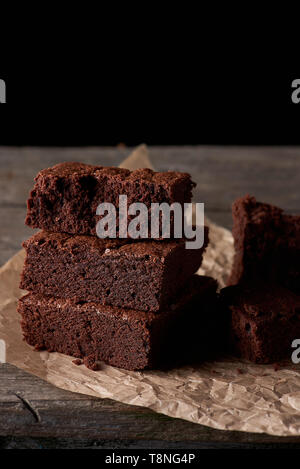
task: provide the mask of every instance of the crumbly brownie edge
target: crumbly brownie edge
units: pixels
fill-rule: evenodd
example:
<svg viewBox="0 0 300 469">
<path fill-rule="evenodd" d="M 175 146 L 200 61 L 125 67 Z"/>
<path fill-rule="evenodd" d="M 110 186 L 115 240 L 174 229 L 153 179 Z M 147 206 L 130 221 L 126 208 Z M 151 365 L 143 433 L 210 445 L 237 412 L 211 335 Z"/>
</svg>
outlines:
<svg viewBox="0 0 300 469">
<path fill-rule="evenodd" d="M 53 168 L 45 169 L 37 175 L 35 185 L 27 202 L 27 214 L 25 223 L 29 226 L 50 231 L 95 235 L 96 224 L 98 219 L 96 215 L 96 209 L 100 202 L 112 202 L 117 208 L 119 194 L 127 194 L 129 203 L 136 202 L 143 202 L 149 207 L 152 202 L 158 202 L 179 203 L 190 202 L 192 189 L 195 185 L 191 180 L 189 175 L 185 173 L 154 173 L 150 170 L 137 170 L 123 176 L 123 172 L 118 168 L 101 168 L 85 167 L 85 164 L 60 164 Z M 65 168 L 72 166 L 76 167 L 73 171 Z"/>
<path fill-rule="evenodd" d="M 186 347 L 190 347 L 191 341 L 198 344 L 195 350 L 199 348 L 199 337 L 207 339 L 207 318 L 212 318 L 209 311 L 202 317 L 199 311 L 215 298 L 216 282 L 211 278 L 195 276 L 185 293 L 172 310 L 157 314 L 153 313 L 143 313 L 132 310 L 123 310 L 92 303 L 81 302 L 76 305 L 69 300 L 60 300 L 33 294 L 28 294 L 19 300 L 18 310 L 22 317 L 21 322 L 25 340 L 39 350 L 46 349 L 85 359 L 86 364 L 92 367 L 100 360 L 112 365 L 127 369 L 159 368 L 180 354 L 184 356 L 186 352 Z M 201 308 L 201 297 L 204 302 Z M 214 342 L 212 337 L 209 345 Z"/>
<path fill-rule="evenodd" d="M 98 301 L 104 304 L 130 308 L 146 311 L 158 311 L 164 309 L 170 301 L 178 292 L 201 265 L 203 251 L 208 241 L 206 228 L 205 246 L 200 250 L 186 250 L 184 240 L 155 242 L 156 241 L 137 242 L 129 244 L 100 240 L 86 236 L 74 236 L 41 232 L 36 234 L 24 243 L 27 254 L 21 278 L 20 288 L 50 296 L 79 299 L 91 301 Z"/>
<path fill-rule="evenodd" d="M 284 248 L 295 249 L 289 239 L 294 239 L 299 238 L 298 245 L 298 256 L 300 252 L 300 229 L 296 230 L 295 226 L 300 217 L 291 217 L 291 224 L 290 233 L 294 231 L 294 236 L 288 236 L 285 232 L 288 225 L 289 216 L 284 214 L 282 209 L 272 205 L 256 201 L 254 197 L 248 195 L 238 199 L 234 202 L 232 207 L 233 221 L 233 232 L 235 251 L 235 255 L 232 270 L 226 285 L 234 285 L 242 281 L 252 281 L 259 277 L 263 280 L 276 281 L 280 275 L 280 263 L 279 256 L 284 257 L 280 253 Z M 300 289 L 300 276 L 299 278 L 299 291 Z M 278 261 L 276 265 L 276 257 L 278 257 Z"/>
<path fill-rule="evenodd" d="M 288 357 L 291 353 L 291 341 L 300 334 L 300 298 L 287 289 L 275 284 L 267 284 L 251 282 L 225 288 L 221 292 L 221 300 L 223 309 L 230 317 L 230 332 L 231 350 L 239 356 L 256 363 L 271 363 Z"/>
</svg>

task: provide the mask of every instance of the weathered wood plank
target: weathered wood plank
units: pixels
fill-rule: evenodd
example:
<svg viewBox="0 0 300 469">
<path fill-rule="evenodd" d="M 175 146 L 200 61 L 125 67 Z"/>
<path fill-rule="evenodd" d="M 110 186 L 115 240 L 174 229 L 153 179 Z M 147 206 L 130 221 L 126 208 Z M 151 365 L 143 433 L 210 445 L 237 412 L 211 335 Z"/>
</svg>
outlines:
<svg viewBox="0 0 300 469">
<path fill-rule="evenodd" d="M 35 231 L 25 225 L 24 222 L 26 211 L 26 207 L 4 207 L 0 205 L 0 265 L 2 265 L 20 249 L 22 242 L 31 236 Z"/>
<path fill-rule="evenodd" d="M 251 148 L 237 147 L 151 147 L 150 152 L 152 161 L 158 170 L 165 170 L 172 169 L 190 172 L 198 185 L 195 194 L 195 200 L 205 202 L 210 210 L 229 210 L 232 202 L 235 198 L 247 192 L 251 192 L 259 198 L 280 205 L 285 209 L 300 211 L 299 197 L 300 173 L 300 148 L 256 147 Z M 94 148 L 54 148 L 44 149 L 34 148 L 16 149 L 0 148 L 0 193 L 2 203 L 24 204 L 33 182 L 33 178 L 39 170 L 62 161 L 81 161 L 92 164 L 117 165 L 129 154 L 130 149 Z"/>
<path fill-rule="evenodd" d="M 211 428 L 164 416 L 145 408 L 127 405 L 107 399 L 99 399 L 61 390 L 10 365 L 0 365 L 0 436 L 29 437 L 34 439 L 49 438 L 82 440 L 89 444 L 91 440 L 112 442 L 114 440 L 123 440 L 136 444 L 141 440 L 141 445 L 146 442 L 152 445 L 159 441 L 170 442 L 179 442 L 186 447 L 197 447 L 197 442 L 205 445 L 220 443 L 225 444 L 231 442 L 265 444 L 280 442 L 286 443 L 300 443 L 300 437 L 289 437 L 283 438 L 262 434 L 255 435 L 243 432 L 230 432 L 210 429 Z"/>
</svg>

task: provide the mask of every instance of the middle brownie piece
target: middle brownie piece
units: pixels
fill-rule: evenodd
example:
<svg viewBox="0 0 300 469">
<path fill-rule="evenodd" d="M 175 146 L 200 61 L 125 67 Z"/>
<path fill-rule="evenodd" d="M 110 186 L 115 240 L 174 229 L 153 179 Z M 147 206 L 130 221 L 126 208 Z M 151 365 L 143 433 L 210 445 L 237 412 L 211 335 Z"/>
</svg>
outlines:
<svg viewBox="0 0 300 469">
<path fill-rule="evenodd" d="M 208 242 L 208 229 L 205 227 L 205 240 L 204 245 L 201 249 L 195 250 L 185 249 L 185 240 L 143 241 L 133 242 L 129 240 L 113 239 L 101 239 L 89 236 L 60 233 L 39 232 L 23 243 L 27 254 L 21 278 L 20 288 L 42 294 L 60 298 L 68 298 L 76 300 L 96 301 L 102 304 L 154 312 L 164 310 L 177 292 L 198 269 L 202 261 L 203 253 Z"/>
</svg>

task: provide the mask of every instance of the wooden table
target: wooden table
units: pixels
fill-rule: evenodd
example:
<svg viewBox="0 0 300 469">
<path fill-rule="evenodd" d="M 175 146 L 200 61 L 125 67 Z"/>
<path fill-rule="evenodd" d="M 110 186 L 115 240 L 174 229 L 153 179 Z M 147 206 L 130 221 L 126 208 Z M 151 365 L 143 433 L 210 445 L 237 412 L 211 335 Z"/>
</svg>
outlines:
<svg viewBox="0 0 300 469">
<path fill-rule="evenodd" d="M 156 414 L 148 409 L 121 404 L 107 399 L 98 399 L 61 390 L 8 364 L 1 364 L 0 369 L 0 448 L 151 448 L 215 448 L 300 447 L 300 437 L 273 437 L 268 435 L 221 431 Z M 171 169 L 190 172 L 197 183 L 194 200 L 205 203 L 205 212 L 208 217 L 227 228 L 231 227 L 231 203 L 236 197 L 249 193 L 266 202 L 277 204 L 291 213 L 300 213 L 300 148 L 284 147 L 198 147 L 151 147 L 150 152 L 154 166 L 161 171 Z M 0 265 L 8 260 L 20 247 L 22 241 L 31 236 L 32 230 L 24 226 L 25 202 L 35 175 L 41 169 L 63 161 L 80 161 L 93 164 L 108 165 L 117 165 L 132 151 L 127 148 L 2 148 L 0 150 Z"/>
</svg>

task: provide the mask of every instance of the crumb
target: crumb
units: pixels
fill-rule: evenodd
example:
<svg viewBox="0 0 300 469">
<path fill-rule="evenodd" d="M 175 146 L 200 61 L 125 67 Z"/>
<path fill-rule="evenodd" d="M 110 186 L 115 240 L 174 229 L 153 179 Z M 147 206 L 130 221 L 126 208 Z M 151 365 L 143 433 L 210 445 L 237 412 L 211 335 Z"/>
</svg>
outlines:
<svg viewBox="0 0 300 469">
<path fill-rule="evenodd" d="M 278 364 L 276 363 L 274 363 L 273 366 L 273 368 L 275 372 L 279 370 L 280 368 Z"/>
<path fill-rule="evenodd" d="M 244 374 L 244 371 L 242 369 L 238 368 L 237 369 L 238 374 Z"/>
<path fill-rule="evenodd" d="M 78 358 L 74 360 L 71 362 L 78 366 L 81 365 L 83 364 L 81 363 L 83 363 L 81 359 Z"/>
<path fill-rule="evenodd" d="M 45 350 L 45 346 L 44 348 L 43 344 L 37 344 L 35 345 L 34 346 L 34 350 L 37 351 L 41 351 Z"/>
<path fill-rule="evenodd" d="M 89 369 L 93 371 L 97 371 L 101 369 L 101 367 L 100 362 L 94 360 L 93 357 L 88 356 L 84 358 L 83 362 L 85 366 Z"/>
</svg>

